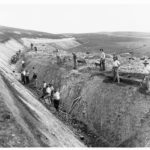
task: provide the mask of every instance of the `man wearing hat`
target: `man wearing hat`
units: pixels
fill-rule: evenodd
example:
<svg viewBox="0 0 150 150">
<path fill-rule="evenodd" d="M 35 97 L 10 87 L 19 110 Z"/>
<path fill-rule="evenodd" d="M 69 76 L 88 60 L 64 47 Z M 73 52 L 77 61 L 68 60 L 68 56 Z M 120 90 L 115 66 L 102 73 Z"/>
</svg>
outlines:
<svg viewBox="0 0 150 150">
<path fill-rule="evenodd" d="M 145 75 L 144 80 L 146 85 L 147 91 L 145 92 L 150 93 L 150 66 L 148 61 L 146 59 L 143 64 L 144 64 L 144 73 Z"/>
</svg>

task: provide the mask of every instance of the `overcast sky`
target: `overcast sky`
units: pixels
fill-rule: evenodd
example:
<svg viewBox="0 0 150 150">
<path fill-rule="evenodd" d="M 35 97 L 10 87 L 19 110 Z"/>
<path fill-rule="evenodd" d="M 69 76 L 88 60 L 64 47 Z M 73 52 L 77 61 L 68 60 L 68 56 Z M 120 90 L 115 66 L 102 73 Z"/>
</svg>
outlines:
<svg viewBox="0 0 150 150">
<path fill-rule="evenodd" d="M 53 33 L 77 33 L 90 32 L 111 31 L 141 31 L 150 32 L 150 4 L 144 4 L 140 5 L 136 4 L 94 4 L 96 3 L 90 4 L 86 3 L 82 4 L 45 4 L 22 4 L 21 5 L 17 4 L 0 4 L 0 25 L 14 27 L 27 29 L 31 29 Z"/>
</svg>

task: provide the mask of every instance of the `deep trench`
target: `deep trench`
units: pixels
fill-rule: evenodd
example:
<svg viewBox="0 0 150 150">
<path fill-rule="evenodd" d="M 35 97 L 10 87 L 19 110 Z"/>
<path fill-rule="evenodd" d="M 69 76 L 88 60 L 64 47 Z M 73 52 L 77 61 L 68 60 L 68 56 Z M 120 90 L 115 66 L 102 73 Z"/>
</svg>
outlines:
<svg viewBox="0 0 150 150">
<path fill-rule="evenodd" d="M 72 112 L 76 106 L 80 101 L 82 99 L 80 93 L 82 89 L 78 89 L 77 93 L 75 98 L 70 100 L 72 104 L 69 111 L 65 111 L 67 110 L 63 107 L 63 104 L 61 104 L 59 114 L 55 113 L 54 107 L 52 106 L 50 107 L 42 101 L 40 102 L 60 120 L 65 124 L 77 135 L 78 139 L 85 143 L 88 147 L 126 147 L 126 145 L 121 145 L 121 143 L 117 144 L 113 143 L 115 142 L 109 142 L 112 140 L 109 141 L 102 136 L 102 134 L 98 133 L 96 133 L 88 127 L 88 125 L 81 121 L 77 119 L 77 118 Z M 139 85 L 139 81 L 126 78 L 122 78 L 121 81 L 123 85 L 121 86 L 124 86 L 124 84 L 128 85 L 135 86 Z M 40 96 L 41 96 L 39 90 L 40 89 L 33 88 L 33 87 L 29 85 L 25 85 L 34 95 L 38 100 Z M 90 78 L 92 78 L 95 76 L 101 76 L 102 78 L 106 76 L 105 74 L 101 73 L 92 74 Z M 109 77 L 103 80 L 104 83 L 111 83 L 112 81 L 111 76 L 108 76 Z M 63 83 L 61 78 L 60 77 L 56 75 L 55 78 L 60 82 L 57 86 L 63 85 L 59 84 L 62 83 Z M 114 137 L 114 140 L 118 141 L 117 140 L 117 135 L 116 135 L 112 133 Z M 27 63 L 28 67 L 32 68 L 34 66 L 30 66 L 30 63 Z M 51 66 L 52 67 L 50 71 L 53 71 L 53 67 L 55 68 L 55 66 Z M 105 131 L 107 136 L 107 131 L 110 135 L 109 131 L 105 130 Z M 58 65 L 57 67 L 59 67 Z"/>
<path fill-rule="evenodd" d="M 60 109 L 59 114 L 55 113 L 54 108 L 53 105 L 50 110 L 50 107 L 46 104 L 42 102 L 44 101 L 40 101 L 46 108 L 47 109 L 52 113 L 60 120 L 65 124 L 73 131 L 80 141 L 81 141 L 86 145 L 89 147 L 110 147 L 114 146 L 113 144 L 108 141 L 103 137 L 95 133 L 83 122 L 77 119 L 76 116 L 72 115 L 71 113 L 81 99 L 80 92 L 81 92 L 81 88 L 77 93 L 79 94 L 77 96 L 72 103 L 72 106 L 69 112 L 66 111 L 64 107 L 63 109 L 63 105 L 60 105 Z M 39 89 L 33 88 L 32 83 L 28 85 L 23 85 L 27 88 L 33 93 L 35 97 L 39 100 L 40 94 Z M 58 79 L 60 83 L 61 81 L 61 80 L 58 75 Z M 22 57 L 25 57 L 23 56 L 27 53 L 24 53 Z M 56 86 L 60 86 L 62 84 L 58 83 L 60 84 Z M 21 57 L 20 60 L 22 59 Z M 45 144 L 44 146 L 46 146 Z M 20 66 L 19 67 L 20 69 Z M 57 79 L 57 76 L 56 77 Z"/>
<path fill-rule="evenodd" d="M 81 121 L 80 121 L 74 116 L 72 116 L 71 112 L 75 106 L 74 104 L 70 112 L 68 112 L 64 109 L 62 105 L 60 105 L 60 109 L 59 114 L 55 113 L 56 112 L 52 109 L 55 107 L 51 106 L 49 108 L 49 105 L 45 103 L 42 102 L 44 101 L 40 101 L 46 108 L 47 109 L 52 112 L 55 116 L 56 117 L 65 124 L 77 135 L 78 139 L 82 141 L 86 145 L 89 147 L 109 147 L 114 146 L 105 139 L 101 136 L 99 136 L 92 131 L 86 124 Z M 26 84 L 26 88 L 28 88 L 34 95 L 38 100 L 40 96 L 39 91 L 34 88 L 27 85 Z"/>
</svg>

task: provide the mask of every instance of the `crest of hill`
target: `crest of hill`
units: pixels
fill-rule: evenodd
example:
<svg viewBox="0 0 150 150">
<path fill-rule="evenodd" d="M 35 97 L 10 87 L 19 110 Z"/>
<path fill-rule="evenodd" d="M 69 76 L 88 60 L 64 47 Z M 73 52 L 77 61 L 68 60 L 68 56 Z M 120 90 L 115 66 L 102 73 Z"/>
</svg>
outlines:
<svg viewBox="0 0 150 150">
<path fill-rule="evenodd" d="M 65 36 L 61 34 L 53 34 L 44 32 L 29 30 L 15 28 L 9 27 L 0 26 L 0 42 L 4 42 L 7 41 L 12 38 L 18 40 L 18 39 L 26 37 L 27 38 L 43 38 L 58 39 L 65 38 Z"/>
</svg>

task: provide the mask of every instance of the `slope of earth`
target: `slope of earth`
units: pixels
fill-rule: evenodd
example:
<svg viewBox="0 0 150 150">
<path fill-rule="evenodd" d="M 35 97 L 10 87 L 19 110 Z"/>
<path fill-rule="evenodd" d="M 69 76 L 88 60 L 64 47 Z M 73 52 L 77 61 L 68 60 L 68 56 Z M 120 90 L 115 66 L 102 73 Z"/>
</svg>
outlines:
<svg viewBox="0 0 150 150">
<path fill-rule="evenodd" d="M 1 34 L 0 38 L 0 40 L 2 36 L 4 40 L 7 36 L 8 40 L 10 38 L 19 39 L 24 37 L 29 38 L 44 38 L 57 39 L 64 38 L 66 37 L 61 34 L 53 34 L 44 32 L 29 30 L 14 28 L 10 27 L 0 26 L 0 36 Z"/>
<path fill-rule="evenodd" d="M 57 53 L 61 58 L 62 62 L 58 65 L 56 62 L 56 53 L 53 51 L 39 51 L 37 52 L 31 51 L 25 54 L 24 58 L 26 62 L 26 69 L 30 71 L 30 78 L 32 77 L 33 69 L 38 73 L 38 80 L 37 85 L 39 90 L 42 86 L 42 82 L 45 81 L 48 83 L 53 83 L 56 88 L 60 88 L 62 101 L 61 108 L 73 117 L 87 125 L 99 138 L 96 139 L 97 146 L 101 146 L 101 141 L 105 141 L 108 145 L 106 146 L 121 146 L 140 147 L 149 146 L 149 138 L 150 140 L 149 131 L 150 133 L 149 118 L 150 103 L 149 100 L 150 96 L 140 91 L 140 87 L 136 85 L 122 83 L 118 85 L 114 83 L 110 80 L 100 75 L 99 71 L 94 67 L 94 61 L 100 57 L 97 53 L 87 54 L 83 52 L 78 52 L 77 56 L 86 60 L 86 64 L 79 65 L 78 70 L 72 70 L 72 55 L 65 51 L 61 50 Z M 131 73 L 133 76 L 137 73 L 139 73 L 139 78 L 142 79 L 143 61 L 137 58 L 131 62 L 128 62 L 128 58 L 123 57 L 119 57 L 119 60 L 126 61 L 126 65 L 124 62 L 120 70 L 122 72 Z M 107 54 L 106 64 L 107 70 L 110 71 L 112 62 L 112 56 Z M 20 71 L 20 60 L 17 65 Z"/>
<path fill-rule="evenodd" d="M 1 112 L 0 119 L 1 117 L 0 132 L 1 138 L 0 142 L 0 146 L 11 147 L 23 147 L 32 146 L 37 147 L 41 146 L 48 147 L 84 147 L 83 143 L 79 141 L 72 131 L 65 125 L 60 121 L 51 113 L 35 98 L 33 94 L 17 81 L 15 75 L 11 70 L 15 68 L 9 64 L 9 60 L 10 60 L 12 55 L 13 55 L 20 49 L 25 51 L 25 47 L 17 40 L 12 38 L 7 41 L 0 43 L 0 56 L 1 54 L 0 61 L 0 89 L 1 87 L 0 96 L 0 102 Z"/>
<path fill-rule="evenodd" d="M 54 41 L 52 37 L 44 36 L 40 37 L 40 33 L 24 33 L 23 30 L 10 29 L 9 34 L 4 27 L 1 27 L 1 48 L 2 48 L 0 60 L 1 70 L 2 72 L 1 85 L 3 89 L 1 93 L 5 103 L 9 109 L 16 121 L 16 127 L 19 123 L 21 129 L 26 133 L 25 138 L 25 145 L 39 146 L 84 146 L 74 135 L 72 131 L 71 131 L 58 120 L 36 99 L 32 93 L 23 86 L 13 77 L 13 73 L 11 71 L 11 66 L 8 65 L 8 61 L 13 54 L 19 49 L 23 49 L 27 47 L 29 52 L 25 53 L 23 58 L 26 63 L 26 69 L 30 71 L 30 78 L 32 77 L 33 69 L 33 66 L 38 74 L 38 91 L 41 87 L 44 79 L 48 83 L 53 83 L 55 87 L 60 88 L 62 101 L 61 105 L 61 109 L 65 111 L 74 118 L 83 123 L 99 138 L 94 139 L 98 146 L 102 146 L 100 142 L 107 143 L 107 146 L 124 146 L 139 147 L 149 146 L 150 138 L 149 133 L 150 129 L 149 116 L 150 105 L 149 100 L 150 96 L 144 93 L 140 87 L 136 85 L 122 83 L 118 85 L 101 75 L 101 73 L 95 68 L 94 64 L 99 58 L 98 49 L 102 48 L 109 53 L 118 53 L 122 55 L 122 53 L 127 53 L 127 57 L 118 57 L 122 64 L 120 72 L 135 77 L 136 74 L 142 80 L 143 61 L 139 58 L 135 58 L 133 61 L 129 62 L 130 52 L 134 52 L 135 56 L 141 56 L 148 52 L 149 42 L 148 34 L 146 37 L 136 37 L 136 32 L 133 36 L 120 33 L 116 35 L 107 33 L 99 34 L 70 35 L 72 36 L 63 35 L 57 36 Z M 86 64 L 79 63 L 78 70 L 72 70 L 72 51 L 77 53 L 78 58 L 86 61 Z M 107 54 L 106 65 L 106 69 L 110 71 L 112 64 L 112 55 Z M 29 51 L 30 42 L 33 42 L 38 48 L 38 52 Z M 60 56 L 62 62 L 58 65 L 56 62 L 56 56 Z M 20 72 L 20 60 L 19 60 L 16 66 Z M 60 52 L 56 53 L 56 48 L 58 48 Z M 17 135 L 21 137 L 19 130 Z M 7 49 L 11 54 L 6 53 Z M 31 144 L 27 142 L 31 140 Z M 63 37 L 64 39 L 59 39 Z M 16 143 L 12 145 L 17 145 Z"/>
</svg>

